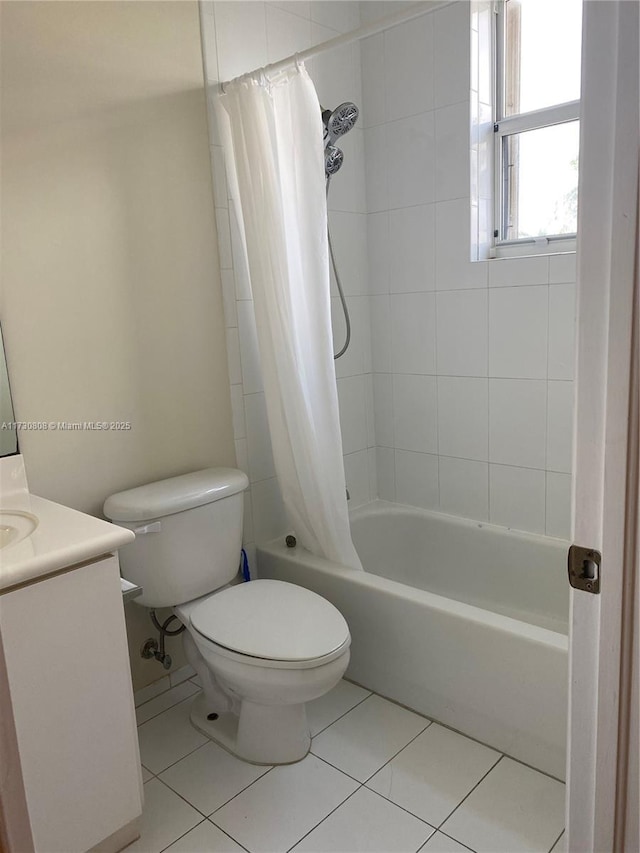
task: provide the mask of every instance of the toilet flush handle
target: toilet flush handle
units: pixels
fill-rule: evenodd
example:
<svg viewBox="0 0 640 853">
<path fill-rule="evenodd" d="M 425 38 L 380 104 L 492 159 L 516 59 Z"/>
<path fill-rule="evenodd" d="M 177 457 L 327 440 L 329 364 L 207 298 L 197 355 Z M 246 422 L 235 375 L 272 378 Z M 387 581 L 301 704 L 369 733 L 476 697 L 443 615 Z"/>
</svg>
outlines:
<svg viewBox="0 0 640 853">
<path fill-rule="evenodd" d="M 135 536 L 158 532 L 161 530 L 161 522 L 157 521 L 152 523 L 138 527 L 133 529 Z"/>
</svg>

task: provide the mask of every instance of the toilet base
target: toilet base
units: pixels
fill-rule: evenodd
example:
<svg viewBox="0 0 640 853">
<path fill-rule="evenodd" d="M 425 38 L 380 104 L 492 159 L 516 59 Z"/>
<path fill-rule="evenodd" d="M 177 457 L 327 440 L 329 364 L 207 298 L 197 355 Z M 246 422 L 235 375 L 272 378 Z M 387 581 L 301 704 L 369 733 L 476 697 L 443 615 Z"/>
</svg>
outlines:
<svg viewBox="0 0 640 853">
<path fill-rule="evenodd" d="M 208 720 L 205 694 L 199 694 L 192 705 L 190 716 L 191 723 L 197 730 L 232 754 L 250 763 L 260 765 L 276 765 L 296 763 L 306 757 L 310 749 L 311 739 L 307 722 L 305 705 L 269 706 L 259 705 L 245 700 L 241 702 L 239 715 L 232 712 L 222 713 L 217 720 Z"/>
</svg>

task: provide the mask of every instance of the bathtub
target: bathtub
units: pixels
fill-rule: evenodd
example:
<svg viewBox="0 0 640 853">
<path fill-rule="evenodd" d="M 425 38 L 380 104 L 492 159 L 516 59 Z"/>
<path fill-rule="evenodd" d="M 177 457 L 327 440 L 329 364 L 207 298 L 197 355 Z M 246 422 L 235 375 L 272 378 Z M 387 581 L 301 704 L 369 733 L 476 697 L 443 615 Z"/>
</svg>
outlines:
<svg viewBox="0 0 640 853">
<path fill-rule="evenodd" d="M 287 548 L 283 539 L 257 546 L 257 564 L 259 576 L 289 581 L 314 590 L 336 605 L 348 621 L 352 636 L 351 659 L 347 678 L 558 778 L 564 779 L 567 705 L 569 592 L 565 569 L 567 542 L 428 511 L 377 501 L 351 513 L 352 535 L 365 570 L 359 572 L 314 556 L 300 547 Z"/>
</svg>

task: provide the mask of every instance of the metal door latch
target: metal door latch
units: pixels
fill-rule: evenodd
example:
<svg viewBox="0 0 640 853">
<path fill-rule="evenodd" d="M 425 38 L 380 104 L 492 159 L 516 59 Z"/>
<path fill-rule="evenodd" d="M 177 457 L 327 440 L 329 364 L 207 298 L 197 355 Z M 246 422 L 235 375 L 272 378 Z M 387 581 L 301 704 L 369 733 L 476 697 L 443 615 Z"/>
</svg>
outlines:
<svg viewBox="0 0 640 853">
<path fill-rule="evenodd" d="M 569 583 L 573 588 L 594 594 L 600 594 L 600 569 L 602 556 L 599 551 L 578 546 L 573 544 L 568 551 L 568 569 Z"/>
</svg>

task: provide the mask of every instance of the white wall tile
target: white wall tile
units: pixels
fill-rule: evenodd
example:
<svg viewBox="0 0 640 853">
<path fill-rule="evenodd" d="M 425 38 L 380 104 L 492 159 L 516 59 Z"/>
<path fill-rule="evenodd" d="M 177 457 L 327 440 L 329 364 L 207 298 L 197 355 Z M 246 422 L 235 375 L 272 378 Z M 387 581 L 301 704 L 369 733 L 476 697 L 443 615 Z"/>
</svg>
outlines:
<svg viewBox="0 0 640 853">
<path fill-rule="evenodd" d="M 546 430 L 546 381 L 530 380 L 489 379 L 489 458 L 491 462 L 508 465 L 545 469 Z"/>
<path fill-rule="evenodd" d="M 257 543 L 268 541 L 287 532 L 289 527 L 284 509 L 277 479 L 269 479 L 252 484 L 252 501 L 254 536 Z"/>
<path fill-rule="evenodd" d="M 489 287 L 506 287 L 528 285 L 547 284 L 549 275 L 549 260 L 548 256 L 541 255 L 523 258 L 514 258 L 494 259 L 489 262 Z"/>
<path fill-rule="evenodd" d="M 229 220 L 229 214 L 227 208 L 216 208 L 215 213 L 218 243 L 219 261 L 221 269 L 231 269 L 233 266 Z"/>
<path fill-rule="evenodd" d="M 241 234 L 236 206 L 234 202 L 230 200 L 229 210 L 230 241 L 235 280 L 236 296 L 238 300 L 243 300 L 252 299 L 252 295 L 248 263 L 245 247 Z"/>
<path fill-rule="evenodd" d="M 367 233 L 367 215 L 359 213 L 332 211 L 329 215 L 332 243 L 337 267 L 345 294 L 351 296 L 368 294 Z"/>
<path fill-rule="evenodd" d="M 435 293 L 405 293 L 391 295 L 392 351 L 392 368 L 394 373 L 434 374 L 436 365 L 436 342 Z"/>
<path fill-rule="evenodd" d="M 388 209 L 388 165 L 387 142 L 387 125 L 383 124 L 365 129 L 364 134 L 365 166 L 367 211 L 371 213 Z"/>
<path fill-rule="evenodd" d="M 389 292 L 390 286 L 390 256 L 392 251 L 389 230 L 389 213 L 385 211 L 377 213 L 367 214 L 367 237 L 369 288 L 370 294 L 385 294 Z"/>
<path fill-rule="evenodd" d="M 359 12 L 359 4 L 350 0 L 343 0 L 343 2 L 333 2 L 330 0 L 312 0 L 311 5 L 311 17 L 313 21 L 320 24 L 334 29 L 341 33 L 345 33 L 358 27 L 360 19 Z"/>
<path fill-rule="evenodd" d="M 438 480 L 438 457 L 435 455 L 395 450 L 395 471 L 396 499 L 399 503 L 429 509 L 438 509 L 439 503 Z"/>
<path fill-rule="evenodd" d="M 487 290 L 470 290 L 469 291 L 441 292 L 437 294 L 437 369 L 439 375 L 476 376 L 487 376 L 488 333 L 487 312 Z"/>
<path fill-rule="evenodd" d="M 366 163 L 364 143 L 364 131 L 356 125 L 346 136 L 341 137 L 339 147 L 344 151 L 344 162 L 339 174 L 331 183 L 328 199 L 328 210 L 337 210 L 358 213 L 367 213 L 365 182 L 365 169 Z M 358 99 L 358 91 L 353 98 Z"/>
<path fill-rule="evenodd" d="M 240 351 L 238 328 L 227 328 L 226 335 L 229 381 L 233 385 L 242 383 L 242 375 Z"/>
<path fill-rule="evenodd" d="M 376 454 L 377 478 L 377 495 L 381 500 L 396 501 L 395 482 L 395 452 L 392 448 L 382 447 L 376 447 Z"/>
<path fill-rule="evenodd" d="M 489 376 L 540 379 L 547 377 L 548 294 L 548 285 L 533 287 L 507 287 L 489 291 Z"/>
<path fill-rule="evenodd" d="M 252 507 L 251 493 L 248 489 L 244 494 L 243 532 L 243 544 L 254 542 L 253 512 Z M 238 462 L 238 467 L 246 473 L 246 469 L 241 467 Z"/>
<path fill-rule="evenodd" d="M 363 77 L 362 81 L 363 111 L 363 126 L 367 127 L 383 123 L 386 119 L 384 40 L 383 33 L 366 39 L 361 42 L 361 54 Z"/>
<path fill-rule="evenodd" d="M 349 454 L 344 456 L 344 462 L 346 485 L 350 496 L 349 507 L 354 508 L 370 501 L 371 499 L 369 488 L 369 474 L 368 451 L 364 450 Z"/>
<path fill-rule="evenodd" d="M 242 301 L 237 303 L 238 323 L 242 369 L 242 381 L 245 394 L 259 393 L 263 390 L 260 366 L 260 358 L 258 348 L 256 323 L 252 301 Z"/>
<path fill-rule="evenodd" d="M 236 467 L 245 473 L 249 476 L 249 465 L 248 446 L 246 437 L 241 439 L 235 439 L 234 443 L 236 456 Z M 242 387 L 240 386 L 231 386 L 234 387 Z"/>
<path fill-rule="evenodd" d="M 433 112 L 428 112 L 387 123 L 387 155 L 386 170 L 388 174 L 388 202 L 391 209 L 413 205 L 430 203 L 434 200 L 435 186 L 435 133 Z"/>
<path fill-rule="evenodd" d="M 437 453 L 437 394 L 435 377 L 410 375 L 394 374 L 393 379 L 394 429 L 395 448 L 417 451 L 424 453 Z"/>
<path fill-rule="evenodd" d="M 338 379 L 337 383 L 341 430 L 344 455 L 360 450 L 366 450 L 367 444 L 366 402 L 365 395 L 365 380 L 363 376 L 355 376 Z"/>
<path fill-rule="evenodd" d="M 482 288 L 487 286 L 487 270 L 488 262 L 471 262 L 470 229 L 470 200 L 466 198 L 436 203 L 436 290 L 449 290 L 467 288 Z"/>
<path fill-rule="evenodd" d="M 565 253 L 551 255 L 549 259 L 549 281 L 551 284 L 576 282 L 576 252 Z"/>
<path fill-rule="evenodd" d="M 392 378 L 391 374 L 373 374 L 374 416 L 376 445 L 393 447 L 393 411 Z"/>
<path fill-rule="evenodd" d="M 202 33 L 203 56 L 205 71 L 205 75 L 207 83 L 211 84 L 219 81 L 216 35 L 213 6 L 213 2 L 204 2 L 200 4 L 200 17 Z"/>
<path fill-rule="evenodd" d="M 437 107 L 459 102 L 469 97 L 470 85 L 470 14 L 469 3 L 464 0 L 460 0 L 434 13 L 435 102 Z"/>
<path fill-rule="evenodd" d="M 388 258 L 389 282 L 389 291 L 398 293 L 431 291 L 435 290 L 435 205 L 419 205 L 406 208 L 395 209 L 389 212 L 389 222 L 388 241 L 376 250 L 377 255 L 384 255 Z"/>
<path fill-rule="evenodd" d="M 235 290 L 235 282 L 234 273 L 232 269 L 221 270 L 221 278 L 223 302 L 223 307 L 225 319 L 225 325 L 228 327 L 237 327 L 237 314 Z"/>
<path fill-rule="evenodd" d="M 365 410 L 367 434 L 367 448 L 369 449 L 376 446 L 375 433 L 375 418 L 374 403 L 373 380 L 373 374 L 368 373 L 364 376 L 365 396 Z"/>
<path fill-rule="evenodd" d="M 490 522 L 516 529 L 537 533 L 545 533 L 545 471 L 498 465 L 490 465 Z"/>
<path fill-rule="evenodd" d="M 387 373 L 391 372 L 391 334 L 390 311 L 390 296 L 372 296 L 370 305 L 371 317 L 371 332 L 372 364 L 374 372 Z"/>
<path fill-rule="evenodd" d="M 266 25 L 268 62 L 274 62 L 287 57 L 294 53 L 302 51 L 309 47 L 311 43 L 311 22 L 298 15 L 266 4 Z"/>
<path fill-rule="evenodd" d="M 437 201 L 469 197 L 470 191 L 470 118 L 468 100 L 461 103 L 441 108 L 435 111 L 436 148 L 436 172 L 435 197 Z"/>
<path fill-rule="evenodd" d="M 224 155 L 224 151 L 221 146 L 211 145 L 210 149 L 212 168 L 212 174 L 214 198 L 214 204 L 216 208 L 221 208 L 228 207 L 228 195 Z"/>
<path fill-rule="evenodd" d="M 487 463 L 447 457 L 440 455 L 439 460 L 440 509 L 444 512 L 453 514 L 472 519 L 487 520 L 489 516 L 489 490 L 488 471 L 489 467 Z"/>
<path fill-rule="evenodd" d="M 546 477 L 546 534 L 550 536 L 567 539 L 571 539 L 571 500 L 572 478 L 570 474 L 547 472 Z"/>
<path fill-rule="evenodd" d="M 347 351 L 335 363 L 337 377 L 360 374 L 368 372 L 370 361 L 370 328 L 369 297 L 347 297 L 346 301 L 351 323 L 351 339 Z M 342 304 L 340 298 L 333 298 L 331 302 L 333 339 L 334 343 L 334 354 L 344 347 L 346 339 L 346 326 Z"/>
<path fill-rule="evenodd" d="M 265 3 L 250 0 L 240 3 L 229 0 L 219 0 L 215 5 L 215 17 L 219 71 L 222 80 L 228 80 L 266 64 L 267 60 L 267 49 Z"/>
<path fill-rule="evenodd" d="M 439 451 L 441 455 L 484 461 L 488 460 L 488 431 L 489 427 L 488 404 L 488 380 L 483 378 L 451 377 L 439 376 L 437 381 L 438 387 L 438 423 Z"/>
<path fill-rule="evenodd" d="M 433 33 L 433 15 L 426 15 L 387 30 L 384 34 L 384 43 L 385 65 L 388 70 L 385 81 L 386 95 L 386 120 L 391 121 L 431 110 L 434 104 Z"/>
<path fill-rule="evenodd" d="M 246 438 L 245 416 L 244 405 L 243 390 L 241 385 L 231 385 L 231 394 L 232 414 L 234 439 Z"/>
<path fill-rule="evenodd" d="M 572 469 L 573 423 L 573 382 L 548 381 L 547 423 L 547 443 L 546 468 L 550 471 L 570 473 Z"/>
<path fill-rule="evenodd" d="M 282 9 L 293 14 L 296 14 L 308 20 L 311 18 L 311 4 L 310 0 L 268 0 L 267 6 L 270 6 Z"/>
<path fill-rule="evenodd" d="M 549 288 L 549 335 L 548 378 L 556 380 L 565 380 L 572 379 L 574 374 L 575 340 L 576 324 L 576 287 L 574 283 L 553 286 Z"/>
<path fill-rule="evenodd" d="M 264 394 L 252 394 L 244 396 L 245 414 L 249 461 L 249 470 L 250 480 L 254 482 L 271 478 L 276 474 L 273 460 Z"/>
</svg>

